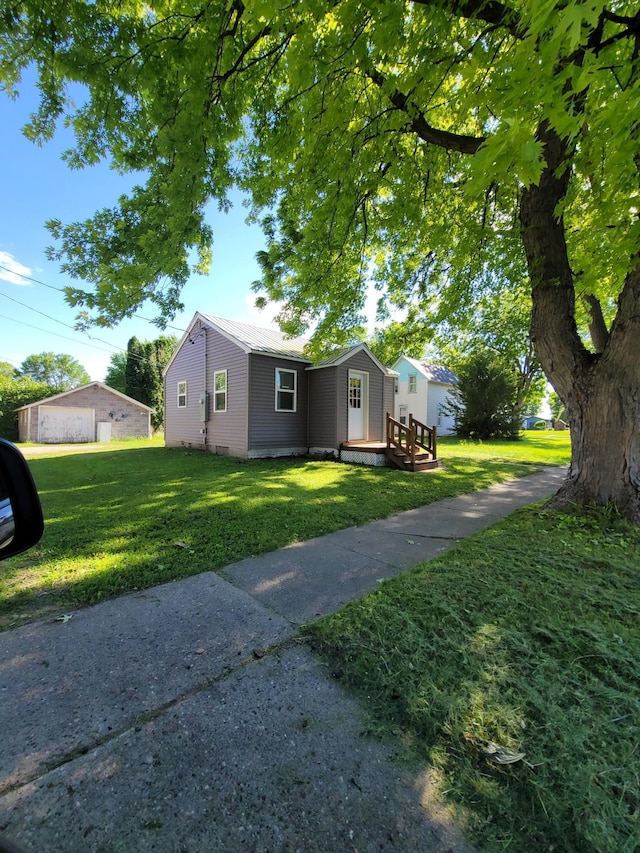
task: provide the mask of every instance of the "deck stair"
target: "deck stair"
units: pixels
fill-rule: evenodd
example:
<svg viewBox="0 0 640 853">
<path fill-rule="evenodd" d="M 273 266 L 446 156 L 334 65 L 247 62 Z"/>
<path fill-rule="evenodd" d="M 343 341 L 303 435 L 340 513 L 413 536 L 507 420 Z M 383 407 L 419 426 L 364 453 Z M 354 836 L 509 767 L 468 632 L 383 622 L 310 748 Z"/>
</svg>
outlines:
<svg viewBox="0 0 640 853">
<path fill-rule="evenodd" d="M 408 423 L 404 424 L 387 414 L 386 456 L 390 463 L 401 469 L 416 472 L 437 468 L 439 464 L 436 453 L 437 446 L 436 427 L 429 427 L 415 419 L 413 415 L 409 415 Z"/>
</svg>

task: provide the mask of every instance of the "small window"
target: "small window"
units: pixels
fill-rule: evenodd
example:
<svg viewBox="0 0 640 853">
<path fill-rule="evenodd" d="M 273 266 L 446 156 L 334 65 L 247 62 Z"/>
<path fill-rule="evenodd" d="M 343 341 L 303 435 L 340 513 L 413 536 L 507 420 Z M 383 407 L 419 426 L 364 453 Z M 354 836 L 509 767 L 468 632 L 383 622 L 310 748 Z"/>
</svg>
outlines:
<svg viewBox="0 0 640 853">
<path fill-rule="evenodd" d="M 410 374 L 408 377 L 408 393 L 416 393 L 417 389 L 417 374 Z"/>
<path fill-rule="evenodd" d="M 404 425 L 408 424 L 407 423 L 407 405 L 400 405 L 399 410 L 399 422 Z"/>
<path fill-rule="evenodd" d="M 226 412 L 227 408 L 227 370 L 214 371 L 214 412 Z"/>
<path fill-rule="evenodd" d="M 276 411 L 296 412 L 296 386 L 297 372 L 291 370 L 276 368 L 275 375 L 275 395 L 275 407 Z"/>
<path fill-rule="evenodd" d="M 444 413 L 444 407 L 441 405 L 438 406 L 437 415 L 437 425 L 438 427 L 442 426 L 443 417 Z"/>
<path fill-rule="evenodd" d="M 185 408 L 187 405 L 187 381 L 177 382 L 177 408 Z"/>
</svg>

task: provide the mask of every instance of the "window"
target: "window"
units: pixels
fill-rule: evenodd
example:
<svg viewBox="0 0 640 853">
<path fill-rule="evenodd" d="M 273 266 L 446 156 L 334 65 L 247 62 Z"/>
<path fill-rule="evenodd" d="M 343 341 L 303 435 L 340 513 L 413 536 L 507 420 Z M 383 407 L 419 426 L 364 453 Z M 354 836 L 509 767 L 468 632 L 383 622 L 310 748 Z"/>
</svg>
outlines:
<svg viewBox="0 0 640 853">
<path fill-rule="evenodd" d="M 177 382 L 177 408 L 183 408 L 187 406 L 187 381 Z"/>
<path fill-rule="evenodd" d="M 408 393 L 416 393 L 417 389 L 417 374 L 409 374 L 408 379 Z"/>
<path fill-rule="evenodd" d="M 361 376 L 349 376 L 349 406 L 353 409 L 358 409 L 362 408 L 362 388 L 363 380 Z"/>
<path fill-rule="evenodd" d="M 227 370 L 214 371 L 214 412 L 226 412 L 227 408 Z"/>
<path fill-rule="evenodd" d="M 296 412 L 296 381 L 297 375 L 296 371 L 278 368 L 276 368 L 275 375 L 275 407 L 276 411 Z"/>
<path fill-rule="evenodd" d="M 444 407 L 441 405 L 438 406 L 437 415 L 437 425 L 438 427 L 442 426 L 442 421 L 444 413 Z"/>
<path fill-rule="evenodd" d="M 399 410 L 399 422 L 404 425 L 408 424 L 407 423 L 407 405 L 400 405 Z"/>
</svg>

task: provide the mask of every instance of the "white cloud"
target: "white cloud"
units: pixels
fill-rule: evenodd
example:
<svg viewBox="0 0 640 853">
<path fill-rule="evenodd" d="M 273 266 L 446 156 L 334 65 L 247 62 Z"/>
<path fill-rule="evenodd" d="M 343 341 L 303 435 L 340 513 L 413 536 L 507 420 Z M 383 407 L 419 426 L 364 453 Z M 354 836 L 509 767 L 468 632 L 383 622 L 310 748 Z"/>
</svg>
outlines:
<svg viewBox="0 0 640 853">
<path fill-rule="evenodd" d="M 21 276 L 32 276 L 32 270 L 20 263 L 10 254 L 4 251 L 0 251 L 0 279 L 18 285 L 27 285 L 29 282 Z"/>
</svg>

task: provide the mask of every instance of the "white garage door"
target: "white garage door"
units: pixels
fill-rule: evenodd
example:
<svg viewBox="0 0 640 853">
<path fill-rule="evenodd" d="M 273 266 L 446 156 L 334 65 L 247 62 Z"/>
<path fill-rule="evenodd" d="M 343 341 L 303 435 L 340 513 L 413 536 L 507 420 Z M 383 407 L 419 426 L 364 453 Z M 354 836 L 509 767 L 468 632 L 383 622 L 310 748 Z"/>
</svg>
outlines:
<svg viewBox="0 0 640 853">
<path fill-rule="evenodd" d="M 91 442 L 95 440 L 94 409 L 90 408 L 70 408 L 47 406 L 39 406 L 38 441 L 44 443 L 66 443 Z"/>
</svg>

